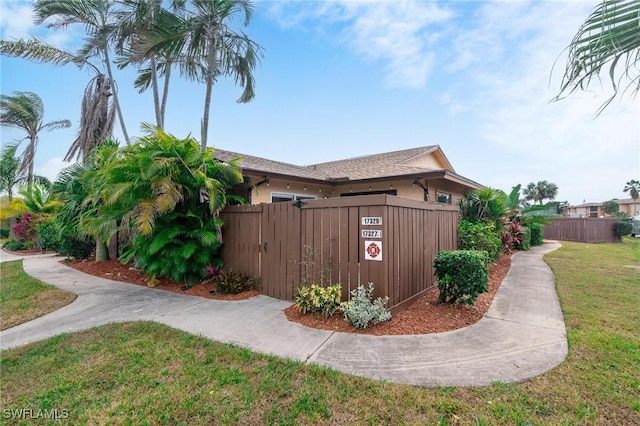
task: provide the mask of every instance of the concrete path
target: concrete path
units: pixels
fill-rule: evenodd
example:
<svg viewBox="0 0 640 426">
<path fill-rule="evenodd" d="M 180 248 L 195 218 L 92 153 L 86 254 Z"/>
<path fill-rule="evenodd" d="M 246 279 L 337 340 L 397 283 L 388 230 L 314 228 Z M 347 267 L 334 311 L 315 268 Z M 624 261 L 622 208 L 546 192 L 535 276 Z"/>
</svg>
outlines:
<svg viewBox="0 0 640 426">
<path fill-rule="evenodd" d="M 150 320 L 226 343 L 233 343 L 256 351 L 331 367 L 349 374 L 421 386 L 485 386 L 495 382 L 519 382 L 544 373 L 563 362 L 568 352 L 564 321 L 555 290 L 553 274 L 542 259 L 542 255 L 561 246 L 555 242 L 513 255 L 511 268 L 494 299 L 491 309 L 478 323 L 462 329 L 438 334 L 403 336 L 370 336 L 311 329 L 288 321 L 282 311 L 291 303 L 263 296 L 243 301 L 219 301 L 184 295 L 93 277 L 62 265 L 59 257 L 24 258 L 24 270 L 32 276 L 77 294 L 78 298 L 68 306 L 38 319 L 0 332 L 0 350 L 15 347 L 63 333 L 86 329 L 107 323 L 140 320 Z"/>
</svg>

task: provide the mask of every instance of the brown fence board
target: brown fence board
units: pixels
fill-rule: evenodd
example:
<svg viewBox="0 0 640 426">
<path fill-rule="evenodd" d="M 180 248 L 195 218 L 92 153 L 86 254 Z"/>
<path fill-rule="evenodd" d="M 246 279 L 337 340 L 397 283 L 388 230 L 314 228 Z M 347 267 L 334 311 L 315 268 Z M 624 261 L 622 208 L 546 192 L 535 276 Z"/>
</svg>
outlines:
<svg viewBox="0 0 640 426">
<path fill-rule="evenodd" d="M 438 250 L 455 249 L 458 217 L 458 210 L 454 207 L 403 199 L 385 195 L 337 198 L 324 200 L 311 200 L 300 209 L 288 203 L 280 203 L 228 208 L 223 213 L 225 224 L 225 241 L 223 253 L 226 264 L 234 269 L 261 276 L 261 293 L 290 301 L 295 298 L 298 285 L 316 283 L 324 285 L 342 284 L 344 300 L 359 283 L 365 285 L 372 281 L 376 289 L 375 296 L 389 296 L 392 310 L 409 302 L 434 284 L 432 260 Z M 365 261 L 364 240 L 377 240 L 360 237 L 363 229 L 382 229 L 382 261 Z M 363 226 L 360 219 L 366 216 L 383 217 L 382 225 Z"/>
<path fill-rule="evenodd" d="M 613 229 L 614 224 L 620 220 L 619 218 L 553 218 L 550 225 L 544 225 L 543 232 L 543 238 L 553 240 L 595 243 L 596 242 L 615 242 L 619 240 L 615 237 Z"/>
</svg>

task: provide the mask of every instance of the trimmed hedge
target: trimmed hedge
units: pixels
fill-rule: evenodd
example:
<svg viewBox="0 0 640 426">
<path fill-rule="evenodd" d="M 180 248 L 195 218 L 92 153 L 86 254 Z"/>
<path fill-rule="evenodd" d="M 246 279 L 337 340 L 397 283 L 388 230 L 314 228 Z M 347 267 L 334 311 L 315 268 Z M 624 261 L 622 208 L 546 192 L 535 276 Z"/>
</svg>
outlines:
<svg viewBox="0 0 640 426">
<path fill-rule="evenodd" d="M 489 274 L 488 269 L 489 258 L 486 251 L 470 250 L 460 250 L 456 251 L 441 251 L 436 254 L 433 264 L 438 281 L 438 285 L 440 292 L 438 303 L 450 303 L 473 304 L 477 298 L 479 294 L 487 292 L 489 288 L 488 278 Z"/>
<path fill-rule="evenodd" d="M 543 226 L 540 224 L 536 223 L 532 223 L 526 226 L 531 229 L 531 245 L 534 246 L 539 246 L 543 244 Z"/>
<path fill-rule="evenodd" d="M 10 234 L 10 228 L 0 228 L 0 238 L 8 238 Z"/>
<path fill-rule="evenodd" d="M 523 240 L 519 249 L 524 251 L 528 251 L 530 249 L 531 245 L 531 240 L 532 232 L 530 226 L 523 226 L 522 229 L 524 236 Z"/>
</svg>

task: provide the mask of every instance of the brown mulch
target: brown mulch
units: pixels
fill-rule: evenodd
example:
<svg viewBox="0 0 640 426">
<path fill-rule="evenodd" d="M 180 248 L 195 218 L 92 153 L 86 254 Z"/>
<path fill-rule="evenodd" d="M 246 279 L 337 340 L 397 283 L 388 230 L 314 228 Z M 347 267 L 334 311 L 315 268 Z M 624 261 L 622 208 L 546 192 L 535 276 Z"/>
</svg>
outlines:
<svg viewBox="0 0 640 426">
<path fill-rule="evenodd" d="M 435 333 L 453 330 L 467 326 L 479 321 L 489 308 L 495 294 L 511 266 L 511 254 L 505 254 L 489 267 L 489 292 L 480 295 L 473 305 L 467 306 L 445 304 L 437 305 L 439 292 L 436 286 L 431 288 L 419 299 L 406 309 L 395 314 L 391 320 L 360 331 L 347 323 L 340 314 L 327 318 L 310 314 L 304 315 L 295 310 L 292 306 L 283 311 L 288 319 L 308 327 L 336 331 L 375 335 L 402 335 Z M 157 279 L 154 285 L 149 285 L 150 278 L 130 265 L 124 265 L 116 260 L 97 262 L 89 260 L 65 262 L 65 264 L 83 272 L 108 279 L 152 287 L 168 291 L 214 299 L 231 300 L 242 300 L 258 295 L 258 291 L 253 290 L 234 295 L 209 294 L 215 287 L 213 283 L 197 284 L 186 290 L 181 290 L 183 284 L 164 278 Z"/>
<path fill-rule="evenodd" d="M 215 286 L 212 282 L 204 283 L 198 283 L 185 290 L 180 289 L 184 286 L 184 283 L 179 283 L 167 278 L 158 278 L 152 283 L 150 277 L 130 265 L 126 265 L 117 260 L 109 260 L 102 262 L 96 262 L 93 260 L 62 262 L 66 265 L 88 274 L 117 281 L 140 285 L 177 293 L 219 300 L 244 300 L 261 294 L 256 290 L 242 292 L 238 294 L 211 294 L 210 291 L 215 290 Z"/>
<path fill-rule="evenodd" d="M 406 309 L 395 314 L 391 320 L 365 329 L 357 329 L 345 321 L 343 315 L 335 315 L 325 319 L 322 315 L 318 316 L 311 314 L 303 315 L 292 306 L 284 310 L 288 319 L 309 327 L 327 330 L 375 335 L 403 335 L 436 333 L 448 331 L 464 327 L 479 321 L 489 308 L 495 294 L 511 266 L 511 254 L 507 253 L 489 267 L 489 292 L 481 294 L 473 305 L 467 306 L 444 304 L 436 304 L 439 294 L 437 287 L 433 287 Z"/>
</svg>

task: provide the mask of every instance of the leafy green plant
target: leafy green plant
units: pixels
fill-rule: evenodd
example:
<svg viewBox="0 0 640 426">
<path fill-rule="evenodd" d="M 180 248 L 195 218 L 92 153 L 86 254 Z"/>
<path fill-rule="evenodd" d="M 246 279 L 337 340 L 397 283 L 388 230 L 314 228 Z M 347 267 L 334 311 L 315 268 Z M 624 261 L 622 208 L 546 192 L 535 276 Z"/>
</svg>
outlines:
<svg viewBox="0 0 640 426">
<path fill-rule="evenodd" d="M 60 229 L 54 221 L 50 220 L 39 223 L 36 227 L 37 233 L 41 248 L 44 250 L 59 251 L 60 249 L 61 239 L 60 235 L 61 233 Z"/>
<path fill-rule="evenodd" d="M 341 288 L 340 284 L 324 287 L 313 284 L 310 286 L 301 286 L 298 291 L 294 305 L 295 309 L 304 314 L 311 313 L 322 313 L 326 318 L 332 315 L 340 309 L 341 292 Z"/>
<path fill-rule="evenodd" d="M 343 310 L 344 317 L 347 322 L 360 329 L 369 327 L 379 323 L 387 321 L 391 319 L 391 313 L 386 309 L 385 305 L 388 301 L 388 297 L 383 298 L 379 297 L 374 300 L 373 297 L 374 289 L 374 285 L 370 282 L 367 289 L 362 285 L 358 285 L 357 289 L 351 291 L 351 297 L 349 301 L 341 303 L 339 307 Z"/>
<path fill-rule="evenodd" d="M 222 262 L 220 255 L 223 222 L 218 213 L 234 197 L 225 192 L 243 179 L 236 160 L 221 162 L 214 158 L 212 149 L 202 152 L 194 138 L 180 139 L 147 125 L 147 135 L 139 139 L 138 143 L 120 149 L 109 146 L 97 150 L 95 162 L 101 166 L 82 175 L 90 194 L 83 204 L 96 206 L 82 214 L 81 229 L 107 242 L 116 231 L 131 236 L 123 246 L 120 258 L 124 263 L 134 261 L 142 270 L 153 278 L 166 276 L 190 286 L 204 277 L 208 265 L 219 266 Z"/>
<path fill-rule="evenodd" d="M 509 197 L 503 191 L 490 188 L 482 188 L 470 192 L 461 199 L 459 203 L 461 215 L 462 219 L 473 223 L 482 222 L 493 222 L 497 227 L 503 218 L 508 214 L 510 202 Z"/>
<path fill-rule="evenodd" d="M 532 232 L 530 227 L 528 227 L 522 226 L 522 231 L 523 237 L 518 248 L 519 249 L 524 251 L 528 251 L 530 249 L 531 245 L 531 236 Z"/>
<path fill-rule="evenodd" d="M 531 231 L 531 245 L 534 246 L 539 246 L 543 244 L 543 226 L 539 224 L 535 223 L 532 223 L 527 226 Z"/>
<path fill-rule="evenodd" d="M 613 227 L 614 234 L 619 240 L 623 236 L 629 235 L 631 234 L 633 230 L 633 226 L 631 222 L 625 221 L 620 221 L 615 223 Z"/>
<path fill-rule="evenodd" d="M 492 261 L 496 260 L 502 253 L 502 242 L 496 233 L 496 229 L 494 223 L 487 223 L 483 222 L 473 223 L 465 220 L 461 220 L 458 229 L 458 248 L 461 250 L 482 250 L 488 253 L 489 259 Z"/>
<path fill-rule="evenodd" d="M 448 303 L 473 304 L 480 294 L 489 291 L 488 278 L 488 258 L 485 251 L 471 250 L 460 250 L 456 251 L 441 251 L 436 254 L 433 264 L 438 281 L 438 285 L 440 292 L 438 303 Z"/>
<path fill-rule="evenodd" d="M 250 277 L 249 274 L 236 272 L 230 270 L 226 271 L 222 270 L 216 274 L 213 281 L 215 283 L 217 291 L 222 294 L 237 294 L 249 290 L 256 289 L 259 282 L 259 277 Z"/>
<path fill-rule="evenodd" d="M 0 228 L 0 238 L 8 238 L 10 234 L 10 229 L 8 228 Z"/>
<path fill-rule="evenodd" d="M 11 251 L 16 251 L 23 250 L 27 249 L 27 245 L 26 242 L 20 241 L 14 238 L 10 238 L 3 246 L 6 250 Z"/>
<path fill-rule="evenodd" d="M 90 237 L 83 239 L 77 237 L 75 233 L 70 232 L 67 230 L 62 230 L 60 237 L 59 252 L 66 255 L 68 261 L 70 258 L 81 259 L 86 259 L 90 257 L 94 251 L 95 247 L 95 241 Z"/>
</svg>

